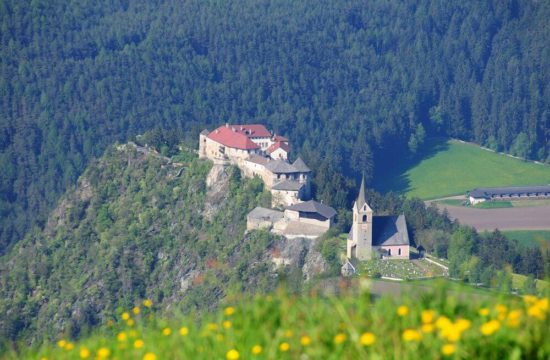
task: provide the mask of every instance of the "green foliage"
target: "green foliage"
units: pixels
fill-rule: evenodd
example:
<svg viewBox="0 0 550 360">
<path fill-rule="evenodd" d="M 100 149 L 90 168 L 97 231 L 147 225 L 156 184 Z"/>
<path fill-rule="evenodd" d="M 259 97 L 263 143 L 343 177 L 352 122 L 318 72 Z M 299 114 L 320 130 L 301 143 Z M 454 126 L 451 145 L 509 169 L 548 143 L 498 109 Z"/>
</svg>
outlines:
<svg viewBox="0 0 550 360">
<path fill-rule="evenodd" d="M 487 201 L 480 203 L 473 206 L 473 207 L 483 209 L 505 208 L 507 208 L 513 207 L 513 206 L 512 202 L 508 201 Z"/>
<path fill-rule="evenodd" d="M 343 240 L 338 236 L 339 232 L 335 229 L 331 229 L 321 237 L 318 240 L 317 246 L 319 251 L 327 263 L 329 268 L 326 275 L 339 275 L 342 264 L 340 257 L 340 255 L 342 252 L 342 247 L 345 246 Z"/>
<path fill-rule="evenodd" d="M 419 125 L 425 127 L 426 137 L 435 135 L 457 137 L 544 160 L 549 159 L 547 55 L 545 47 L 550 6 L 547 1 L 406 1 L 288 1 L 246 0 L 235 2 L 193 0 L 183 3 L 175 1 L 36 1 L 6 0 L 0 4 L 0 249 L 3 253 L 35 225 L 44 226 L 49 213 L 66 189 L 73 185 L 91 160 L 100 156 L 111 143 L 128 140 L 151 129 L 167 129 L 163 140 L 158 133 L 144 134 L 159 152 L 170 155 L 174 150 L 169 143 L 170 136 L 182 132 L 186 146 L 196 146 L 198 132 L 225 122 L 264 122 L 277 132 L 289 136 L 296 154 L 301 153 L 315 171 L 315 185 L 320 199 L 340 208 L 350 204 L 354 181 L 364 172 L 372 180 L 375 166 L 395 163 L 395 159 L 407 157 L 409 138 L 421 153 Z"/>
</svg>

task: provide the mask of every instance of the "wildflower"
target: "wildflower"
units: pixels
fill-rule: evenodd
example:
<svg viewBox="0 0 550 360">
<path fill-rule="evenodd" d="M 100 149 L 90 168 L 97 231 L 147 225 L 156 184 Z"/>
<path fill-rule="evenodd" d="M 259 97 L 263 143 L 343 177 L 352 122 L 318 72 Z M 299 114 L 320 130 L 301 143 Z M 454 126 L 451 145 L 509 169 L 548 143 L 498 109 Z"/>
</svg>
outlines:
<svg viewBox="0 0 550 360">
<path fill-rule="evenodd" d="M 500 327 L 500 322 L 496 320 L 492 320 L 490 321 L 485 323 L 481 325 L 480 329 L 481 333 L 485 336 L 489 336 L 496 332 Z"/>
<path fill-rule="evenodd" d="M 153 304 L 151 300 L 150 299 L 146 299 L 143 301 L 143 305 L 147 308 L 151 308 Z"/>
<path fill-rule="evenodd" d="M 132 319 L 128 319 L 126 322 L 129 327 L 132 327 L 135 323 L 136 322 Z"/>
<path fill-rule="evenodd" d="M 300 342 L 302 346 L 308 346 L 311 342 L 311 340 L 309 336 L 305 335 L 301 337 Z"/>
<path fill-rule="evenodd" d="M 143 360 L 157 360 L 157 356 L 153 353 L 152 352 L 148 352 L 144 355 Z"/>
<path fill-rule="evenodd" d="M 291 338 L 293 336 L 293 332 L 290 330 L 286 330 L 284 335 L 286 336 L 284 337 Z"/>
<path fill-rule="evenodd" d="M 482 308 L 478 311 L 479 315 L 484 316 L 484 317 L 489 315 L 489 309 L 486 308 Z"/>
<path fill-rule="evenodd" d="M 184 326 L 179 329 L 179 332 L 181 336 L 187 336 L 189 332 L 189 329 L 188 328 Z"/>
<path fill-rule="evenodd" d="M 139 307 L 137 306 L 135 306 L 132 310 L 133 314 L 137 315 L 140 314 L 140 310 L 141 311 Z"/>
<path fill-rule="evenodd" d="M 343 333 L 338 333 L 334 338 L 334 343 L 337 345 L 342 344 L 346 339 L 346 335 Z"/>
<path fill-rule="evenodd" d="M 240 356 L 239 352 L 236 350 L 234 349 L 232 349 L 228 351 L 226 355 L 227 360 L 238 360 Z"/>
<path fill-rule="evenodd" d="M 409 310 L 407 306 L 403 305 L 401 306 L 399 306 L 397 310 L 397 314 L 402 317 L 405 316 L 409 313 Z"/>
<path fill-rule="evenodd" d="M 262 350 L 263 350 L 261 346 L 260 345 L 256 345 L 252 347 L 252 354 L 257 355 L 261 354 Z"/>
<path fill-rule="evenodd" d="M 128 312 L 124 312 L 123 314 L 122 312 L 121 318 L 126 321 L 130 319 L 130 316 Z"/>
<path fill-rule="evenodd" d="M 171 333 L 171 329 L 169 328 L 164 328 L 162 331 L 162 335 L 165 336 L 169 336 Z"/>
<path fill-rule="evenodd" d="M 123 342 L 127 340 L 127 336 L 125 332 L 120 332 L 119 334 L 118 332 L 117 339 L 119 342 Z"/>
<path fill-rule="evenodd" d="M 450 342 L 456 342 L 460 339 L 461 335 L 461 332 L 459 328 L 456 324 L 450 324 L 450 325 L 442 329 L 441 330 L 440 334 L 441 338 L 445 339 Z"/>
<path fill-rule="evenodd" d="M 139 339 L 137 339 L 136 341 L 135 339 L 133 346 L 134 344 L 134 348 L 138 349 L 143 347 L 144 345 L 144 344 L 143 340 Z"/>
<path fill-rule="evenodd" d="M 445 356 L 449 356 L 455 353 L 456 349 L 456 348 L 455 344 L 444 344 L 441 349 L 441 353 Z"/>
<path fill-rule="evenodd" d="M 225 329 L 227 329 L 231 328 L 232 324 L 230 321 L 224 321 L 222 324 Z"/>
<path fill-rule="evenodd" d="M 290 346 L 287 342 L 284 342 L 279 345 L 279 347 L 280 351 L 285 352 L 287 352 L 289 350 Z"/>
<path fill-rule="evenodd" d="M 470 328 L 471 326 L 471 321 L 467 319 L 458 319 L 456 323 L 456 325 L 459 331 L 462 332 Z"/>
<path fill-rule="evenodd" d="M 497 309 L 498 315 L 498 319 L 501 321 L 505 319 L 508 308 L 504 305 L 499 304 L 495 306 L 496 311 Z"/>
<path fill-rule="evenodd" d="M 85 359 L 89 357 L 90 355 L 90 351 L 85 347 L 81 347 L 79 353 L 79 355 L 81 359 Z"/>
<path fill-rule="evenodd" d="M 59 347 L 64 348 L 65 347 L 67 343 L 66 341 L 62 339 L 61 341 L 60 339 L 57 343 L 57 344 Z"/>
<path fill-rule="evenodd" d="M 524 302 L 529 305 L 534 304 L 539 299 L 535 296 L 531 295 L 524 295 L 523 298 Z"/>
<path fill-rule="evenodd" d="M 108 348 L 104 347 L 103 347 L 98 350 L 97 355 L 98 358 L 103 359 L 108 358 L 110 355 L 110 350 Z"/>
<path fill-rule="evenodd" d="M 360 338 L 360 343 L 365 346 L 369 346 L 375 343 L 376 339 L 376 337 L 373 333 L 369 332 L 366 332 L 362 334 Z"/>
<path fill-rule="evenodd" d="M 403 340 L 409 342 L 416 341 L 420 341 L 422 337 L 421 333 L 416 330 L 412 329 L 407 329 L 403 332 L 402 336 Z"/>
<path fill-rule="evenodd" d="M 235 309 L 232 307 L 226 307 L 224 311 L 224 313 L 226 316 L 230 316 L 234 314 L 235 313 Z"/>
<path fill-rule="evenodd" d="M 421 327 L 421 331 L 424 333 L 432 333 L 434 330 L 434 325 L 432 324 L 423 324 Z"/>
<path fill-rule="evenodd" d="M 452 323 L 448 318 L 444 316 L 440 316 L 437 320 L 435 324 L 438 329 L 444 329 L 452 325 Z"/>
<path fill-rule="evenodd" d="M 511 328 L 516 328 L 519 326 L 521 318 L 522 313 L 521 310 L 513 310 L 508 314 L 507 321 L 507 326 Z"/>
<path fill-rule="evenodd" d="M 74 348 L 74 344 L 70 342 L 68 342 L 65 346 L 65 350 L 69 351 L 73 349 Z"/>
<path fill-rule="evenodd" d="M 435 318 L 435 312 L 432 310 L 423 310 L 421 314 L 421 320 L 423 324 L 428 324 L 433 322 Z"/>
<path fill-rule="evenodd" d="M 211 331 L 216 331 L 218 329 L 218 325 L 214 323 L 211 323 L 207 324 L 207 329 Z"/>
<path fill-rule="evenodd" d="M 534 306 L 529 307 L 527 312 L 529 316 L 540 320 L 544 320 L 546 318 L 546 314 L 540 307 L 535 304 Z"/>
</svg>

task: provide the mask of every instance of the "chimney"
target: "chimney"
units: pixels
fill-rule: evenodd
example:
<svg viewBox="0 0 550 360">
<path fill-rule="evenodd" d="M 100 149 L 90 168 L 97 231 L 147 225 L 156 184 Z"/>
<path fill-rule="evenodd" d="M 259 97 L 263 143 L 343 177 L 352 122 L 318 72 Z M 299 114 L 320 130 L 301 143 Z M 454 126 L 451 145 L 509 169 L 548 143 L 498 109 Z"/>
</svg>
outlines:
<svg viewBox="0 0 550 360">
<path fill-rule="evenodd" d="M 225 126 L 228 128 L 229 127 L 229 123 L 226 122 Z"/>
</svg>

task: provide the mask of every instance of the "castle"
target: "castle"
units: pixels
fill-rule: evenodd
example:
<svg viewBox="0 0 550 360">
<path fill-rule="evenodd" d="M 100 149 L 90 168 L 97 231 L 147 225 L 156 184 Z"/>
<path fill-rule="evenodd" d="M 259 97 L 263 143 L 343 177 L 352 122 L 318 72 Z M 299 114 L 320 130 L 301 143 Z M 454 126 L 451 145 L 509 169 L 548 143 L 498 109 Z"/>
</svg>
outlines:
<svg viewBox="0 0 550 360">
<path fill-rule="evenodd" d="M 300 157 L 292 163 L 287 162 L 290 148 L 287 138 L 273 134 L 260 124 L 238 125 L 225 124 L 210 132 L 205 129 L 199 136 L 199 158 L 209 158 L 216 163 L 231 164 L 238 166 L 246 177 L 259 176 L 272 194 L 272 207 L 284 208 L 310 199 L 310 179 L 311 171 Z"/>
<path fill-rule="evenodd" d="M 365 194 L 365 184 L 363 178 L 361 184 L 359 194 L 352 208 L 353 214 L 353 218 L 352 227 L 348 235 L 347 244 L 347 259 L 355 258 L 359 260 L 367 260 L 375 258 L 396 259 L 408 259 L 410 256 L 410 243 L 406 223 L 405 216 L 402 214 L 398 216 L 374 216 L 373 211 L 366 201 Z"/>
</svg>

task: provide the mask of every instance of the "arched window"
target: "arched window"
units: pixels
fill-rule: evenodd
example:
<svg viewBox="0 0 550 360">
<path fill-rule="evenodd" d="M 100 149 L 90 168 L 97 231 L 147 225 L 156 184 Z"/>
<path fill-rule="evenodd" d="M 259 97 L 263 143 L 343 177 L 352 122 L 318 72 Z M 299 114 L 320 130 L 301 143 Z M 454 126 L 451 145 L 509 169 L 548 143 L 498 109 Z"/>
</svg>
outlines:
<svg viewBox="0 0 550 360">
<path fill-rule="evenodd" d="M 365 224 L 367 221 L 367 215 L 363 215 L 362 220 Z"/>
</svg>

